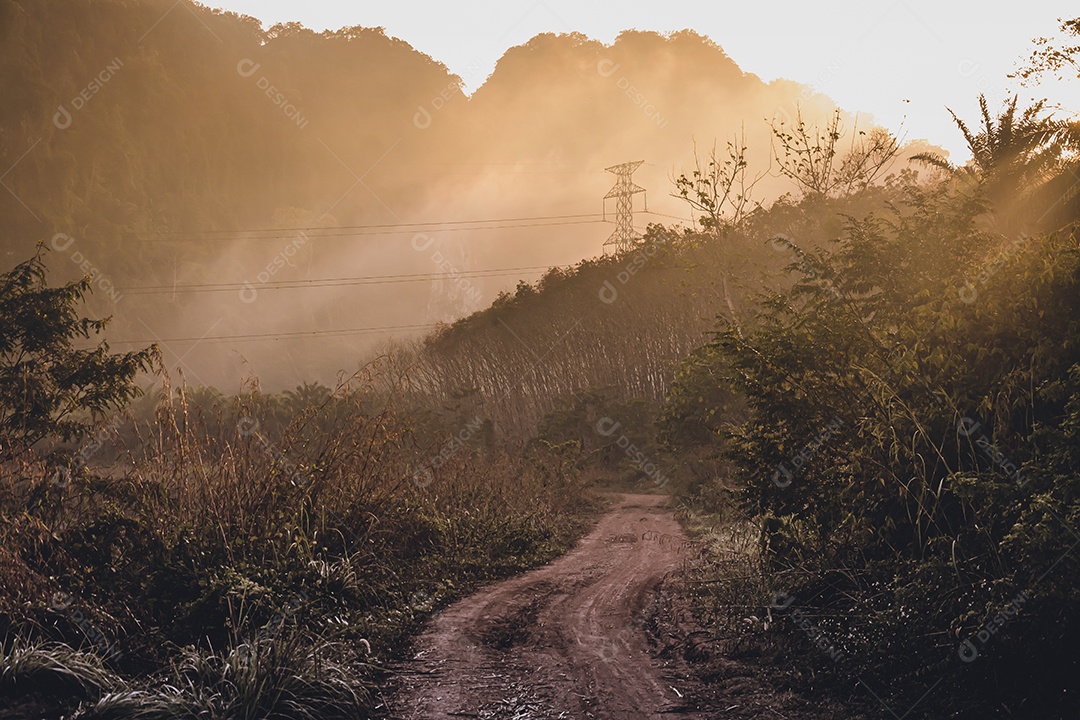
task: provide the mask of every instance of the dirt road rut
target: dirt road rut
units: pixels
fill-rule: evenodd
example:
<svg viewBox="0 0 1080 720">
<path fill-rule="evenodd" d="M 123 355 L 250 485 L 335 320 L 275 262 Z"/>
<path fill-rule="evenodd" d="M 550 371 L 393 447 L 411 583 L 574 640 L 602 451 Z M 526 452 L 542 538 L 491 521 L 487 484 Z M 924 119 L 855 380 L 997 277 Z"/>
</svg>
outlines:
<svg viewBox="0 0 1080 720">
<path fill-rule="evenodd" d="M 654 591 L 664 576 L 678 568 L 681 531 L 666 503 L 667 497 L 623 495 L 592 531 L 571 552 L 547 566 L 490 587 L 447 608 L 433 618 L 430 628 L 419 638 L 414 661 L 399 669 L 397 693 L 389 699 L 390 717 L 400 720 L 447 718 L 479 718 L 527 720 L 534 718 L 612 719 L 687 718 L 705 717 L 684 708 L 688 680 L 666 661 L 651 652 L 645 628 L 656 600 Z"/>
</svg>

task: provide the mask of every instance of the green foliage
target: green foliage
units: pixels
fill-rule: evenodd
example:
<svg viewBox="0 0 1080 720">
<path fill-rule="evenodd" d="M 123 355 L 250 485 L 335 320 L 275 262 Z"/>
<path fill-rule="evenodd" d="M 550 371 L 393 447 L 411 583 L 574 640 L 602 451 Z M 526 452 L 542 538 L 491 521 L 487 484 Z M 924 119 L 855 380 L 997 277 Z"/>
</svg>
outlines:
<svg viewBox="0 0 1080 720">
<path fill-rule="evenodd" d="M 565 550 L 581 530 L 581 513 L 590 506 L 576 464 L 556 449 L 518 458 L 458 445 L 437 464 L 431 459 L 459 427 L 432 424 L 432 437 L 413 436 L 414 418 L 392 410 L 378 393 L 377 367 L 366 380 L 332 390 L 311 384 L 277 396 L 253 391 L 229 398 L 214 392 L 166 388 L 155 414 L 122 431 L 131 444 L 122 472 L 115 464 L 73 476 L 70 485 L 58 490 L 38 468 L 24 470 L 25 479 L 0 498 L 0 636 L 63 642 L 54 653 L 37 653 L 40 665 L 53 656 L 91 661 L 94 655 L 72 651 L 91 636 L 122 652 L 122 660 L 111 660 L 107 678 L 89 688 L 58 686 L 52 698 L 69 711 L 83 698 L 78 717 L 359 717 L 372 710 L 373 659 L 343 652 L 360 646 L 383 658 L 398 652 L 433 610 L 479 585 L 546 562 Z M 65 669 L 25 670 L 30 660 L 15 656 L 9 674 L 22 678 L 5 699 L 13 707 L 40 702 L 38 688 Z M 416 466 L 431 466 L 430 484 L 417 482 Z M 71 602 L 54 603 L 60 587 Z"/>
<path fill-rule="evenodd" d="M 656 441 L 656 405 L 642 400 L 618 401 L 612 389 L 578 391 L 564 401 L 541 420 L 536 435 L 526 444 L 527 453 L 542 449 L 546 463 L 560 456 L 578 468 L 590 468 L 601 478 L 617 481 L 617 485 L 639 491 L 666 486 L 671 462 Z"/>
<path fill-rule="evenodd" d="M 999 230 L 1007 234 L 1015 233 L 1027 226 L 1043 229 L 1060 224 L 1061 214 L 1053 211 L 1060 205 L 1067 205 L 1077 195 L 1068 168 L 1076 166 L 1076 152 L 1080 147 L 1080 127 L 1076 123 L 1056 119 L 1046 110 L 1046 101 L 1038 101 L 1018 112 L 1018 96 L 1014 95 L 996 117 L 991 114 L 985 95 L 979 95 L 980 125 L 975 131 L 953 111 L 949 111 L 972 153 L 972 160 L 964 168 L 955 168 L 940 155 L 929 153 L 916 154 L 912 159 L 938 167 L 974 183 L 995 210 Z M 1068 186 L 1062 187 L 1054 180 L 1068 177 Z"/>
<path fill-rule="evenodd" d="M 696 350 L 680 363 L 660 418 L 659 440 L 678 451 L 712 443 L 718 439 L 725 424 L 741 422 L 745 413 L 743 398 L 736 390 L 731 373 L 725 366 L 725 359 L 716 345 L 708 344 Z"/>
<path fill-rule="evenodd" d="M 36 255 L 0 276 L 0 464 L 23 458 L 37 444 L 49 436 L 69 440 L 80 438 L 108 411 L 119 409 L 138 393 L 133 381 L 138 372 L 150 370 L 154 349 L 111 355 L 105 341 L 92 348 L 76 348 L 77 340 L 87 340 L 104 330 L 108 321 L 80 317 L 78 307 L 90 289 L 90 278 L 53 288 L 47 287 L 43 247 L 39 247 Z"/>
<path fill-rule="evenodd" d="M 926 667 L 950 679 L 941 703 L 967 706 L 961 679 L 974 683 L 989 700 L 1013 707 L 1018 696 L 1035 695 L 1052 704 L 1075 661 L 1068 659 L 1078 635 L 1077 559 L 1069 552 L 1080 515 L 1077 499 L 1076 377 L 1079 355 L 1080 247 L 1072 230 L 1015 243 L 979 230 L 980 204 L 943 188 L 914 192 L 889 215 L 849 221 L 835 249 L 801 254 L 790 270 L 801 277 L 790 289 L 766 300 L 752 332 L 721 331 L 710 348 L 713 372 L 732 378 L 749 405 L 750 418 L 731 433 L 730 452 L 745 479 L 744 499 L 762 522 L 762 548 L 776 583 L 825 618 L 819 629 L 841 646 L 848 663 L 828 667 L 845 678 L 894 687 L 890 701 L 912 703 L 925 689 L 918 679 Z M 970 667 L 957 660 L 960 643 L 975 636 L 1018 596 L 1024 599 L 1022 615 L 996 634 L 978 662 Z M 1038 651 L 1061 671 L 1033 673 L 1018 661 Z M 978 685 L 994 674 L 1010 674 L 1011 680 L 995 689 Z M 808 650 L 801 661 L 824 669 L 828 657 Z M 675 397 L 679 403 L 696 378 L 691 374 Z M 788 624 L 797 645 L 806 634 Z M 966 432 L 973 420 L 979 418 L 979 432 Z"/>
</svg>

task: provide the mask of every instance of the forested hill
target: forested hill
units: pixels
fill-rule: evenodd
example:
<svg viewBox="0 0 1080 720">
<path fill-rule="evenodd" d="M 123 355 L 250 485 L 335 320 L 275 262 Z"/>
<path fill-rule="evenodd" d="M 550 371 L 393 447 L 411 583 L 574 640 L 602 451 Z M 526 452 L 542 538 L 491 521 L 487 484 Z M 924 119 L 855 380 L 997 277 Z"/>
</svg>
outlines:
<svg viewBox="0 0 1080 720">
<path fill-rule="evenodd" d="M 36 243 L 64 234 L 49 265 L 57 280 L 73 279 L 91 269 L 109 285 L 95 288 L 95 311 L 114 317 L 109 338 L 119 341 L 283 333 L 368 326 L 418 326 L 454 319 L 485 306 L 523 277 L 535 281 L 542 269 L 475 279 L 467 295 L 418 284 L 319 286 L 322 278 L 444 272 L 431 258 L 433 252 L 460 271 L 566 265 L 597 254 L 612 228 L 601 223 L 602 199 L 612 182 L 604 167 L 639 157 L 647 161 L 635 179 L 650 191 L 650 210 L 686 214 L 669 195 L 671 174 L 691 165 L 695 154 L 745 131 L 752 163 L 764 168 L 770 147 L 767 120 L 791 118 L 799 107 L 808 120 L 820 121 L 834 109 L 829 99 L 788 81 L 765 82 L 743 71 L 714 43 L 689 31 L 669 35 L 626 31 L 610 46 L 579 35 L 543 35 L 507 51 L 488 80 L 468 98 L 447 67 L 378 29 L 357 27 L 319 34 L 294 24 L 265 29 L 252 19 L 172 0 L 74 0 L 60 4 L 34 0 L 0 0 L 0 76 L 6 97 L 0 111 L 1 218 L 6 266 L 26 258 Z M 317 357 L 295 342 L 266 354 L 265 344 L 234 349 L 223 343 L 201 343 L 184 360 L 205 382 L 235 386 L 238 377 L 253 372 L 272 385 L 332 376 L 386 337 L 384 333 L 327 337 Z M 431 252 L 413 252 L 407 222 L 575 215 L 554 229 L 534 226 L 435 233 Z M 252 308 L 234 290 L 262 274 L 277 281 L 315 282 L 315 288 L 261 294 Z M 286 233 L 285 228 L 333 227 L 380 225 L 327 239 Z M 378 323 L 361 323 L 368 306 L 388 309 Z M 184 291 L 191 284 L 228 284 L 230 291 Z M 787 189 L 769 178 L 757 188 L 766 197 Z"/>
<path fill-rule="evenodd" d="M 377 29 L 352 28 L 320 36 L 296 26 L 281 26 L 265 34 L 256 20 L 161 0 L 44 2 L 0 2 L 0 69 L 7 98 L 2 111 L 4 169 L 33 148 L 6 180 L 28 208 L 22 209 L 9 193 L 4 199 L 4 218 L 31 237 L 42 233 L 31 212 L 50 228 L 85 230 L 88 241 L 133 232 L 251 227 L 269 222 L 275 209 L 290 206 L 316 208 L 339 189 L 353 166 L 359 174 L 398 140 L 417 107 L 443 91 L 453 80 L 446 67 Z M 334 155 L 320 148 L 320 140 L 334 147 Z M 401 147 L 396 160 L 409 156 L 409 147 Z"/>
<path fill-rule="evenodd" d="M 105 239 L 111 234 L 257 227 L 273 221 L 276 209 L 299 208 L 320 215 L 360 175 L 388 207 L 360 194 L 333 206 L 333 220 L 342 224 L 421 208 L 442 180 L 459 187 L 462 173 L 447 164 L 562 163 L 586 166 L 602 176 L 602 163 L 647 150 L 657 160 L 674 156 L 684 159 L 696 132 L 701 143 L 727 137 L 749 118 L 752 138 L 768 138 L 761 121 L 800 106 L 821 116 L 831 108 L 827 100 L 784 80 L 768 85 L 742 71 L 718 46 L 688 31 L 666 38 L 654 33 L 626 32 L 610 47 L 579 35 L 544 35 L 508 51 L 487 83 L 467 103 L 458 79 L 445 66 L 377 28 L 356 27 L 318 34 L 293 23 L 263 30 L 255 19 L 165 0 L 75 0 L 59 5 L 44 2 L 4 0 L 0 5 L 0 71 L 7 101 L 0 113 L 0 152 L 6 169 L 19 162 L 4 179 L 13 191 L 0 200 L 8 230 L 35 237 L 44 229 L 85 230 L 88 239 Z M 626 103 L 600 102 L 624 93 Z M 384 156 L 378 172 L 366 173 Z"/>
<path fill-rule="evenodd" d="M 182 1 L 0 2 L 0 219 L 5 259 L 0 282 L 0 718 L 365 718 L 423 705 L 387 702 L 386 683 L 410 677 L 489 688 L 489 662 L 527 658 L 530 676 L 475 713 L 537 710 L 564 687 L 598 718 L 614 716 L 594 669 L 631 658 L 656 670 L 656 702 L 635 707 L 749 720 L 776 698 L 786 719 L 907 717 L 916 720 L 1080 718 L 1080 117 L 1045 100 L 954 98 L 955 122 L 971 159 L 962 165 L 861 122 L 789 82 L 761 83 L 699 35 L 626 32 L 609 46 L 578 35 L 543 35 L 507 52 L 489 79 L 467 98 L 449 70 L 375 28 L 317 34 L 294 25 L 270 28 Z M 484 627 L 465 623 L 481 673 L 457 673 L 445 655 L 409 641 L 430 616 L 478 587 L 550 562 L 576 544 L 610 490 L 671 494 L 670 514 L 652 499 L 628 498 L 598 525 L 568 568 L 484 597 Z M 599 255 L 611 228 L 596 217 L 612 179 L 605 166 L 643 159 L 634 181 L 650 189 L 649 211 L 634 207 L 642 233 Z M 1021 77 L 1050 78 L 1080 68 L 1080 17 L 1063 23 L 1064 43 L 1041 39 Z M 591 608 L 560 631 L 544 619 L 570 605 Z M 626 599 L 595 628 L 595 598 L 606 593 Z M 373 331 L 409 326 L 424 336 L 398 344 Z M 568 636 L 583 639 L 573 654 L 557 655 Z"/>
</svg>

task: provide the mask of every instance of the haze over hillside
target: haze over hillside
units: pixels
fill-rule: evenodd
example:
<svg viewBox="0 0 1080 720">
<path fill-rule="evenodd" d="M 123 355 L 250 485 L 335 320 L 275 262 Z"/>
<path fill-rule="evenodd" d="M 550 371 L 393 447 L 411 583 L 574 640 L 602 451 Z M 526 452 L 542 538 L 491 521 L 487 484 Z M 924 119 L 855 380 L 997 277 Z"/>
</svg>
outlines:
<svg viewBox="0 0 1080 720">
<path fill-rule="evenodd" d="M 0 0 L 0 75 L 9 99 L 0 110 L 0 162 L 6 171 L 0 207 L 7 238 L 4 261 L 13 265 L 44 240 L 54 249 L 49 262 L 55 281 L 95 275 L 94 311 L 115 317 L 108 335 L 118 349 L 134 347 L 124 341 L 161 341 L 169 367 L 184 366 L 189 382 L 234 388 L 243 377 L 255 375 L 271 388 L 314 378 L 329 379 L 385 343 L 390 334 L 410 336 L 483 307 L 521 279 L 534 280 L 549 266 L 570 264 L 599 253 L 613 227 L 602 222 L 603 197 L 615 179 L 604 168 L 627 160 L 646 160 L 634 180 L 648 190 L 648 210 L 635 218 L 639 224 L 688 218 L 686 208 L 671 197 L 671 177 L 691 168 L 694 156 L 743 132 L 754 174 L 768 169 L 771 120 L 793 118 L 799 106 L 808 122 L 822 122 L 834 108 L 828 99 L 790 81 L 762 83 L 706 38 L 692 33 L 625 32 L 610 46 L 579 35 L 541 35 L 506 52 L 491 77 L 468 98 L 444 65 L 377 29 L 357 27 L 319 34 L 294 24 L 263 30 L 254 19 L 199 8 L 165 13 L 170 2 L 71 2 L 63 5 Z M 778 178 L 766 176 L 755 190 L 762 201 L 792 189 Z"/>
<path fill-rule="evenodd" d="M 524 15 L 511 44 L 486 0 L 421 11 L 406 28 L 427 49 L 435 29 L 458 48 L 475 38 L 506 53 L 468 93 L 446 65 L 376 27 L 314 32 L 294 23 L 271 27 L 186 0 L 0 0 L 0 233 L 0 706 L 0 720 L 294 718 L 301 720 L 462 717 L 729 720 L 1080 718 L 1080 115 L 1061 88 L 1080 79 L 1080 17 L 1062 20 L 985 93 L 947 77 L 959 32 L 978 36 L 995 68 L 1021 43 L 977 30 L 987 17 L 1016 35 L 1045 21 L 1037 7 L 958 9 L 910 0 L 887 7 L 752 6 L 762 22 L 688 22 L 697 32 L 541 35 Z M 812 42 L 878 85 L 875 92 L 839 95 L 883 113 L 909 102 L 919 128 L 927 104 L 881 67 L 891 61 L 953 109 L 954 156 L 788 80 L 761 81 L 699 31 L 723 34 L 776 32 L 766 46 L 803 73 Z M 337 6 L 350 23 L 420 8 L 396 1 Z M 916 15 L 941 42 L 928 50 L 890 13 Z M 656 28 L 684 25 L 679 6 L 657 6 Z M 559 27 L 596 29 L 582 4 Z M 570 0 L 523 4 L 549 13 Z"/>
</svg>

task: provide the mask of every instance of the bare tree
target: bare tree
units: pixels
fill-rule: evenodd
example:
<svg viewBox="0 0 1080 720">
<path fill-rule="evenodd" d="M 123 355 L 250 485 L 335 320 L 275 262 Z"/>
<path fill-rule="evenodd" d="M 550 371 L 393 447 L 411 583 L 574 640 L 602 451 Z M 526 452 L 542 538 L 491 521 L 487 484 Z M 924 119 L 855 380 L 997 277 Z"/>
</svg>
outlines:
<svg viewBox="0 0 1080 720">
<path fill-rule="evenodd" d="M 737 230 L 752 213 L 762 206 L 752 198 L 753 189 L 762 176 L 749 177 L 744 133 L 732 141 L 727 142 L 727 158 L 718 156 L 715 144 L 707 158 L 701 158 L 695 150 L 695 168 L 689 176 L 684 173 L 674 180 L 676 192 L 671 195 L 687 202 L 693 211 L 700 214 L 700 222 L 706 235 L 711 236 L 713 246 L 719 255 L 713 265 L 719 272 L 721 294 L 728 310 L 730 321 L 741 335 L 739 316 L 730 288 L 733 260 L 731 249 L 731 233 Z"/>
<path fill-rule="evenodd" d="M 707 157 L 701 157 L 695 148 L 695 167 L 689 177 L 684 173 L 674 180 L 676 191 L 672 196 L 686 201 L 695 212 L 701 214 L 700 221 L 706 231 L 716 232 L 726 228 L 737 228 L 751 212 L 761 206 L 752 199 L 753 188 L 762 176 L 749 178 L 744 133 L 732 141 L 727 142 L 727 158 L 719 157 L 715 143 Z"/>
<path fill-rule="evenodd" d="M 801 109 L 797 109 L 794 125 L 789 127 L 783 120 L 771 125 L 774 140 L 773 155 L 778 163 L 781 174 L 793 180 L 804 194 L 828 197 L 840 197 L 853 194 L 870 185 L 889 169 L 898 154 L 900 143 L 894 135 L 883 129 L 859 130 L 857 115 L 851 133 L 851 139 L 847 152 L 842 154 L 841 144 L 846 132 L 842 123 L 840 109 L 835 110 L 825 129 L 807 125 L 801 116 Z"/>
</svg>

